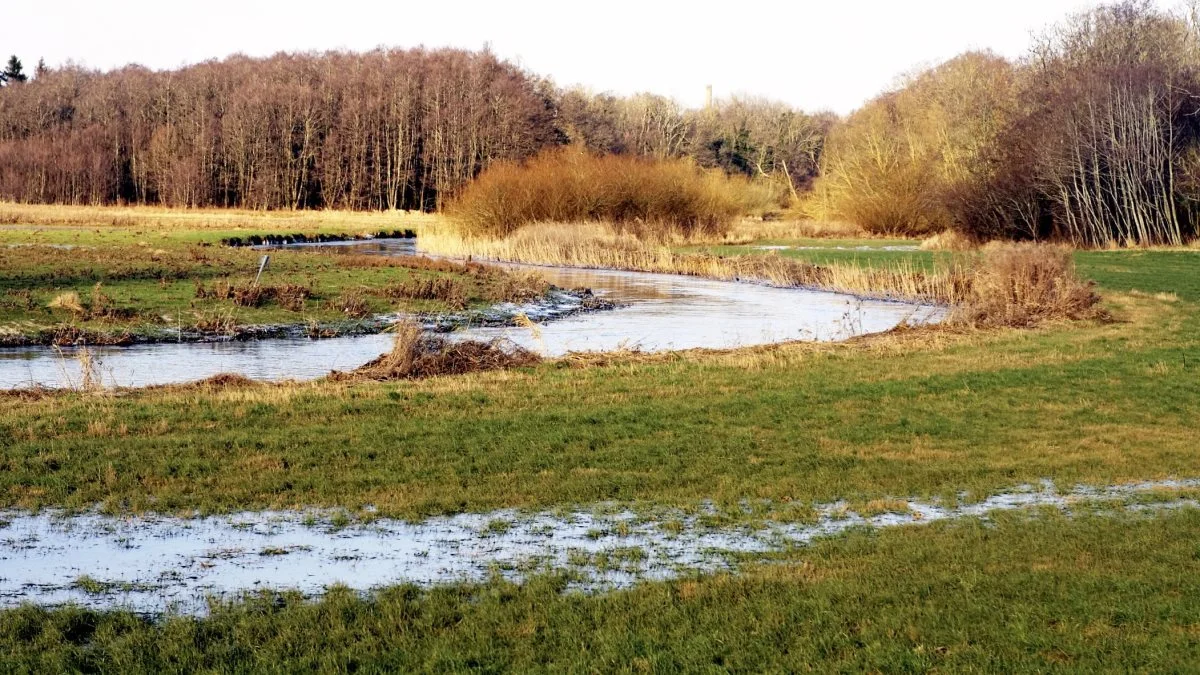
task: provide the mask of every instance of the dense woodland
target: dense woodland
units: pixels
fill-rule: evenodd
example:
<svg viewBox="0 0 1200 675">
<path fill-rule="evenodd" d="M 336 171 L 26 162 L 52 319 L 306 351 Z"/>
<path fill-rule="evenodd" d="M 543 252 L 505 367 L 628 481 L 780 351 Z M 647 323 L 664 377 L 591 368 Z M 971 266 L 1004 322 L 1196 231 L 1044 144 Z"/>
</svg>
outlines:
<svg viewBox="0 0 1200 675">
<path fill-rule="evenodd" d="M 133 66 L 105 74 L 67 66 L 0 90 L 0 197 L 23 202 L 124 203 L 265 208 L 436 209 L 493 161 L 525 159 L 548 147 L 574 142 L 605 152 L 630 152 L 656 157 L 695 155 L 704 164 L 750 175 L 783 176 L 783 184 L 803 186 L 815 175 L 826 118 L 812 117 L 773 103 L 734 100 L 704 114 L 684 111 L 670 99 L 646 94 L 626 99 L 558 89 L 487 52 L 416 49 L 363 53 L 281 54 L 265 59 L 235 57 L 160 73 Z"/>
<path fill-rule="evenodd" d="M 1026 57 L 1014 62 L 986 52 L 969 53 L 911 76 L 842 120 L 831 114 L 811 114 L 765 100 L 729 98 L 702 110 L 686 110 L 669 98 L 648 94 L 625 97 L 560 88 L 489 53 L 454 50 L 379 50 L 367 53 L 280 54 L 265 60 L 238 56 L 159 73 L 135 66 L 103 73 L 77 67 L 43 68 L 25 82 L 11 77 L 0 91 L 0 198 L 25 202 L 124 203 L 261 208 L 439 209 L 491 164 L 521 162 L 547 149 L 570 144 L 598 153 L 684 161 L 769 183 L 783 201 L 819 217 L 852 221 L 874 232 L 915 235 L 955 229 L 979 238 L 1056 238 L 1090 246 L 1114 243 L 1178 243 L 1196 235 L 1200 209 L 1200 32 L 1195 12 L 1163 13 L 1144 0 L 1132 0 L 1070 17 L 1038 38 Z"/>
</svg>

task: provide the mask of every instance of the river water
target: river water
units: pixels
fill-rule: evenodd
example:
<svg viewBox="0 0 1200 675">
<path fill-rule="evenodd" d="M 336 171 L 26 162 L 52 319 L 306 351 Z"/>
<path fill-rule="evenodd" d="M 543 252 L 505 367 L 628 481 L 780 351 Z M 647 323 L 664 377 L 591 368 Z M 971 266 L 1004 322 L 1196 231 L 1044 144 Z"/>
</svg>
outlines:
<svg viewBox="0 0 1200 675">
<path fill-rule="evenodd" d="M 941 308 L 905 303 L 862 299 L 842 294 L 672 275 L 538 266 L 534 268 L 559 288 L 591 288 L 596 295 L 617 304 L 617 309 L 580 313 L 540 324 L 535 328 L 469 326 L 455 333 L 456 337 L 481 339 L 504 338 L 552 358 L 574 351 L 721 349 L 797 340 L 832 341 L 891 329 L 902 322 L 918 323 L 938 320 Z M 386 333 L 314 340 L 304 337 L 240 341 L 161 343 L 90 349 L 98 357 L 101 380 L 107 386 L 142 386 L 192 381 L 222 373 L 235 373 L 259 380 L 306 380 L 319 378 L 334 370 L 350 371 L 388 350 L 392 339 Z M 0 389 L 37 386 L 70 388 L 81 382 L 80 367 L 71 349 L 28 347 L 0 349 Z M 339 251 L 385 255 L 415 255 L 411 239 L 322 245 L 332 255 Z M 503 305 L 491 308 L 490 315 L 525 313 L 536 320 L 544 308 L 536 303 L 527 306 Z"/>
</svg>

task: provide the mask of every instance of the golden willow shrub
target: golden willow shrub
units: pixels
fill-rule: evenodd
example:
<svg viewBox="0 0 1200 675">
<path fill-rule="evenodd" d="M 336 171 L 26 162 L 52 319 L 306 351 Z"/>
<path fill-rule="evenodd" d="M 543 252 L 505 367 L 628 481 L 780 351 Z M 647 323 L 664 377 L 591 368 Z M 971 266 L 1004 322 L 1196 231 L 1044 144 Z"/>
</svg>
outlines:
<svg viewBox="0 0 1200 675">
<path fill-rule="evenodd" d="M 1200 14 L 1162 11 L 1141 0 L 1127 0 L 1072 16 L 1046 33 L 1023 60 L 1013 64 L 988 53 L 966 54 L 911 78 L 905 85 L 870 102 L 829 134 L 816 194 L 828 217 L 847 219 L 875 233 L 921 236 L 952 228 L 976 238 L 1047 239 L 1091 247 L 1122 245 L 1179 245 L 1200 234 L 1200 125 L 1196 125 L 1195 101 L 1200 99 Z"/>
<path fill-rule="evenodd" d="M 988 52 L 972 52 L 912 77 L 903 88 L 875 98 L 830 133 L 824 155 L 823 172 L 815 191 L 827 216 L 852 222 L 877 235 L 928 236 L 951 228 L 956 220 L 949 197 L 962 183 L 972 181 L 977 154 L 990 143 L 1013 96 L 1013 67 L 1002 58 Z"/>
<path fill-rule="evenodd" d="M 577 148 L 549 150 L 524 163 L 504 162 L 493 165 L 468 186 L 448 211 L 466 234 L 505 237 L 527 224 L 543 222 L 607 222 L 624 231 L 651 238 L 677 233 L 687 237 L 719 235 L 727 231 L 736 216 L 755 208 L 764 193 L 742 179 L 730 178 L 718 171 L 705 171 L 686 159 L 654 160 L 624 155 L 596 155 Z"/>
</svg>

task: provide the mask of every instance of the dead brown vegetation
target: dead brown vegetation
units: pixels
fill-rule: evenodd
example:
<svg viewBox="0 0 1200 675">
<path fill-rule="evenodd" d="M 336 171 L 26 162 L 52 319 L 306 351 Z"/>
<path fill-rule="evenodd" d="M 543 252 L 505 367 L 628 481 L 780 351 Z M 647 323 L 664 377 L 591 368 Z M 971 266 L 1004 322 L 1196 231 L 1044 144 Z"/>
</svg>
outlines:
<svg viewBox="0 0 1200 675">
<path fill-rule="evenodd" d="M 359 319 L 364 318 L 371 313 L 370 305 L 364 297 L 365 289 L 361 288 L 346 288 L 335 298 L 326 301 L 327 306 L 351 318 Z"/>
<path fill-rule="evenodd" d="M 845 263 L 816 264 L 778 255 L 721 256 L 701 253 L 679 253 L 666 246 L 650 243 L 599 224 L 564 227 L 545 225 L 527 227 L 504 239 L 462 238 L 441 230 L 427 236 L 424 246 L 453 255 L 478 255 L 520 262 L 681 274 L 726 280 L 766 282 L 777 286 L 814 288 L 863 296 L 941 304 L 952 308 L 950 324 L 982 326 L 1028 326 L 1047 319 L 1103 318 L 1098 297 L 1089 283 L 1077 277 L 1069 247 L 1030 243 L 993 243 L 977 251 L 962 252 L 931 269 L 903 263 L 876 267 Z"/>
<path fill-rule="evenodd" d="M 391 299 L 436 300 L 443 301 L 452 308 L 463 309 L 467 307 L 467 292 L 461 281 L 444 277 L 433 277 L 435 278 L 416 279 L 405 282 L 393 284 L 371 291 L 374 294 Z"/>
<path fill-rule="evenodd" d="M 296 312 L 303 311 L 306 301 L 313 293 L 310 287 L 294 284 L 270 285 L 265 286 L 252 283 L 237 283 L 226 280 L 219 280 L 208 286 L 196 283 L 195 298 L 202 299 L 229 300 L 239 307 L 257 308 L 273 302 L 286 309 Z"/>
<path fill-rule="evenodd" d="M 406 322 L 395 325 L 396 336 L 392 350 L 349 374 L 336 374 L 334 379 L 349 379 L 358 378 L 376 380 L 410 379 L 530 366 L 541 362 L 541 356 L 522 348 L 499 341 L 485 342 L 470 340 L 452 340 L 442 336 L 427 334 L 415 323 Z"/>
<path fill-rule="evenodd" d="M 1092 283 L 1078 278 L 1069 247 L 1029 243 L 989 244 L 970 263 L 969 284 L 962 300 L 954 307 L 949 320 L 953 324 L 964 324 L 979 327 L 1029 327 L 1046 320 L 1061 319 L 1099 319 L 1107 317 Z"/>
<path fill-rule="evenodd" d="M 723 173 L 705 171 L 689 160 L 651 159 L 619 155 L 596 155 L 578 148 L 549 150 L 523 163 L 503 162 L 493 165 L 466 188 L 448 212 L 469 233 L 505 236 L 530 223 L 603 221 L 643 237 L 656 236 L 674 231 L 690 236 L 700 234 L 717 235 L 727 230 L 735 217 L 752 209 L 749 182 L 727 178 Z"/>
</svg>

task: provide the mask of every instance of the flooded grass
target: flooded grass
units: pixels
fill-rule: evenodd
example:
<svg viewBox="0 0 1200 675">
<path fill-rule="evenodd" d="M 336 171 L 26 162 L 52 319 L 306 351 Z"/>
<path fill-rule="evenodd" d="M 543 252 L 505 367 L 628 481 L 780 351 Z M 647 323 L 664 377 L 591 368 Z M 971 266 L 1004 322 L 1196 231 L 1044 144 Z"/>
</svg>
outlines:
<svg viewBox="0 0 1200 675">
<path fill-rule="evenodd" d="M 638 582 L 728 569 L 853 530 L 887 528 L 969 518 L 992 519 L 1004 511 L 1049 509 L 1066 512 L 1102 513 L 1132 509 L 1154 511 L 1194 507 L 1197 502 L 1179 495 L 1195 493 L 1200 480 L 1180 480 L 1099 488 L 1079 487 L 1061 495 L 1050 482 L 956 506 L 910 499 L 876 500 L 855 511 L 844 502 L 815 505 L 813 522 L 777 521 L 758 517 L 748 503 L 737 513 L 719 513 L 709 504 L 698 513 L 671 511 L 639 514 L 615 504 L 563 514 L 508 511 L 434 518 L 412 523 L 381 518 L 343 523 L 344 513 L 248 513 L 193 519 L 160 517 L 114 518 L 93 513 L 85 515 L 5 513 L 9 525 L 0 537 L 0 557 L 5 567 L 0 583 L 0 605 L 77 603 L 94 608 L 122 607 L 146 613 L 176 612 L 205 613 L 211 597 L 230 598 L 252 589 L 296 590 L 312 597 L 337 584 L 362 591 L 402 583 L 432 585 L 479 581 L 497 575 L 517 582 L 532 575 L 571 569 L 574 588 L 593 591 L 627 587 Z"/>
<path fill-rule="evenodd" d="M 0 612 L 0 649 L 9 668 L 63 671 L 265 670 L 308 671 L 618 670 L 859 671 L 1022 671 L 1175 670 L 1200 658 L 1193 632 L 1200 623 L 1200 578 L 1195 573 L 1195 531 L 1200 525 L 1200 510 L 1190 508 L 1158 513 L 1100 514 L 1014 511 L 983 520 L 942 521 L 927 526 L 855 531 L 776 554 L 772 563 L 743 563 L 736 573 L 685 574 L 672 580 L 642 582 L 624 590 L 598 594 L 573 592 L 574 572 L 532 573 L 520 584 L 497 577 L 430 588 L 403 583 L 366 593 L 335 585 L 317 601 L 300 592 L 259 591 L 209 604 L 205 619 L 180 614 L 149 618 L 127 612 L 27 607 Z M 610 549 L 603 558 L 579 552 L 573 560 L 616 568 L 639 561 L 635 549 Z"/>
<path fill-rule="evenodd" d="M 6 442 L 0 454 L 0 498 L 5 506 L 87 508 L 103 502 L 116 512 L 267 509 L 374 505 L 386 516 L 414 517 L 514 507 L 541 509 L 614 500 L 686 508 L 708 498 L 723 506 L 745 499 L 801 504 L 839 499 L 868 501 L 898 495 L 950 497 L 961 491 L 983 496 L 1044 477 L 1095 484 L 1200 474 L 1194 439 L 1200 431 L 1197 313 L 1188 301 L 1129 295 L 1110 299 L 1115 324 L 1057 324 L 1033 331 L 907 331 L 834 345 L 794 344 L 723 353 L 627 354 L 558 361 L 526 369 L 392 383 L 345 383 L 165 388 L 110 396 L 26 394 L 0 396 L 0 429 Z"/>
</svg>

